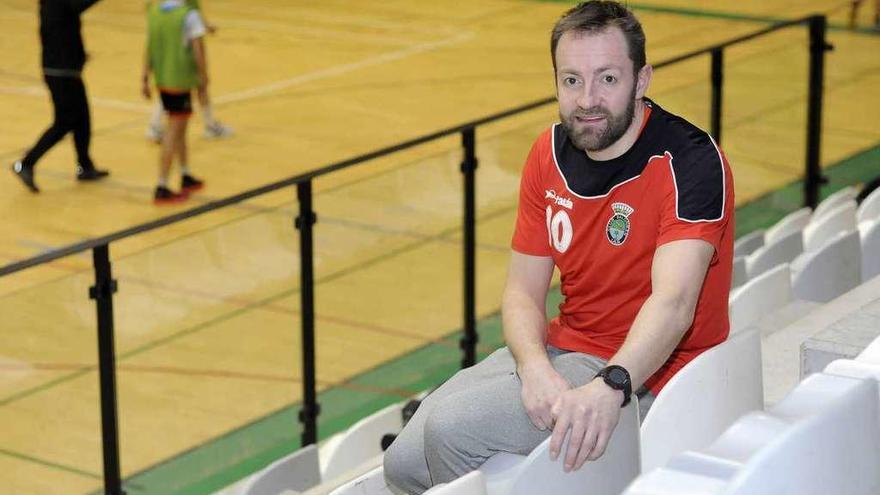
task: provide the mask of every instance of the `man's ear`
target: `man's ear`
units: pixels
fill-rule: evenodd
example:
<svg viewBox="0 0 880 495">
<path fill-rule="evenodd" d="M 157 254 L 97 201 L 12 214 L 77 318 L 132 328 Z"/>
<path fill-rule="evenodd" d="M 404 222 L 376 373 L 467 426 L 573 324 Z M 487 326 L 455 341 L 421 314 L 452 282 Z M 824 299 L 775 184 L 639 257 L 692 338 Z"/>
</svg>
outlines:
<svg viewBox="0 0 880 495">
<path fill-rule="evenodd" d="M 636 99 L 640 99 L 644 97 L 646 93 L 652 77 L 653 72 L 653 68 L 650 64 L 645 64 L 639 71 L 637 75 Z"/>
</svg>

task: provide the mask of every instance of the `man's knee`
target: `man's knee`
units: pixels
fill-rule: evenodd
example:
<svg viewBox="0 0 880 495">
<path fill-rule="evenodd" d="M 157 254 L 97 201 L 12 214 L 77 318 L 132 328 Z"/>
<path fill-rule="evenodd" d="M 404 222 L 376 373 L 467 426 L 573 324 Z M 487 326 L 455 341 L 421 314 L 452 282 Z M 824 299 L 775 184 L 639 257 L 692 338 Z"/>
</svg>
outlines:
<svg viewBox="0 0 880 495">
<path fill-rule="evenodd" d="M 473 425 L 477 419 L 468 404 L 464 404 L 458 401 L 447 399 L 436 405 L 426 420 L 423 434 L 426 449 L 445 449 L 460 450 L 458 446 L 463 438 L 471 438 L 473 434 Z"/>
<path fill-rule="evenodd" d="M 427 468 L 424 458 L 424 453 L 416 446 L 407 444 L 406 439 L 399 435 L 385 452 L 383 458 L 384 475 L 387 482 L 410 493 L 420 492 L 426 489 L 428 484 L 427 476 Z"/>
</svg>

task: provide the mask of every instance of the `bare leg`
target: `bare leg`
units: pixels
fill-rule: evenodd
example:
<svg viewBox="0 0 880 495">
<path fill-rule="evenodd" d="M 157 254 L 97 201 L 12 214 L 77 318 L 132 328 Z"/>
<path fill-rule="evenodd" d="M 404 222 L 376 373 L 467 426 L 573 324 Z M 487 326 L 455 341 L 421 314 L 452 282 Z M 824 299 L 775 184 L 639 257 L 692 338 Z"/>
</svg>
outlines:
<svg viewBox="0 0 880 495">
<path fill-rule="evenodd" d="M 210 98 L 206 86 L 200 86 L 197 91 L 198 99 L 203 120 L 203 123 L 206 128 L 214 124 L 213 110 L 210 102 Z"/>
<path fill-rule="evenodd" d="M 206 137 L 215 138 L 221 138 L 231 136 L 233 132 L 232 128 L 216 120 L 213 113 L 213 109 L 208 91 L 206 87 L 199 87 L 197 91 L 205 134 Z"/>
<path fill-rule="evenodd" d="M 188 166 L 188 146 L 186 138 L 186 134 L 189 118 L 180 118 L 180 128 L 173 131 L 178 134 L 177 138 L 179 141 L 177 148 L 178 166 L 182 168 Z"/>
<path fill-rule="evenodd" d="M 158 144 L 162 142 L 164 132 L 162 119 L 164 114 L 164 110 L 161 101 L 157 101 L 152 110 L 146 133 L 146 138 Z"/>
<path fill-rule="evenodd" d="M 171 116 L 168 120 L 168 130 L 163 138 L 160 156 L 159 171 L 160 183 L 167 184 L 173 159 L 175 155 L 181 155 L 179 149 L 185 146 L 185 133 L 188 120 L 188 116 Z M 184 149 L 183 153 L 187 153 Z"/>
</svg>

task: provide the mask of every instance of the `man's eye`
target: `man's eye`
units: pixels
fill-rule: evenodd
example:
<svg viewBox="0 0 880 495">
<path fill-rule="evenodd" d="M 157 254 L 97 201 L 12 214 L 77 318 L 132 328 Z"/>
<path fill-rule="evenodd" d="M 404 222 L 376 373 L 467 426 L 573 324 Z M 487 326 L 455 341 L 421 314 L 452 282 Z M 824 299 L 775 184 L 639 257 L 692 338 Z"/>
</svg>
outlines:
<svg viewBox="0 0 880 495">
<path fill-rule="evenodd" d="M 576 85 L 577 83 L 577 79 L 574 77 L 566 77 L 564 80 L 565 84 L 571 86 Z"/>
<path fill-rule="evenodd" d="M 616 82 L 617 80 L 615 76 L 611 75 L 605 75 L 604 77 L 603 75 L 603 80 L 605 83 L 612 84 Z"/>
</svg>

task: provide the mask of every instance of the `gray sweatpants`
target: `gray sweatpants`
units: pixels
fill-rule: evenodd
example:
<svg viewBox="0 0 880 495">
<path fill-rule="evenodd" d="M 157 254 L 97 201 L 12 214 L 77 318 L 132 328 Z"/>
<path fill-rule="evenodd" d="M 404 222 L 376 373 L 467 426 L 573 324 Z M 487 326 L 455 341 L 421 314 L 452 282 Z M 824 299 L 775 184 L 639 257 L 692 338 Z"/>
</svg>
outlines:
<svg viewBox="0 0 880 495">
<path fill-rule="evenodd" d="M 521 383 L 516 373 L 516 364 L 508 348 L 504 347 L 471 368 L 460 371 L 422 401 L 416 413 L 386 452 L 384 458 L 384 471 L 387 482 L 410 494 L 420 494 L 435 484 L 449 482 L 477 468 L 495 453 L 504 452 L 527 455 L 550 435 L 550 430 L 538 430 L 530 421 L 521 400 Z M 591 355 L 565 351 L 548 346 L 548 355 L 554 368 L 574 387 L 584 385 L 593 379 L 598 371 L 606 366 L 606 361 Z M 655 397 L 642 388 L 637 392 L 641 417 L 644 417 Z"/>
</svg>

